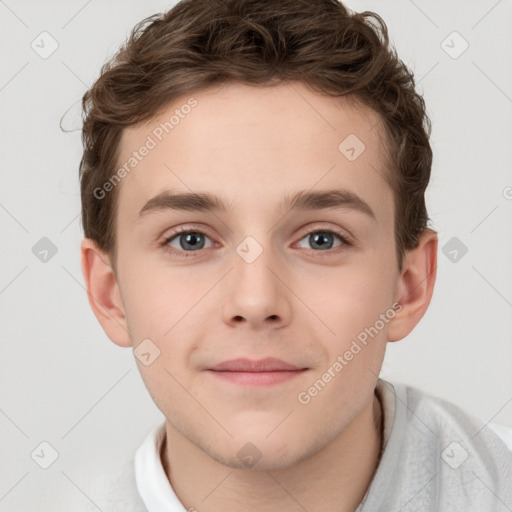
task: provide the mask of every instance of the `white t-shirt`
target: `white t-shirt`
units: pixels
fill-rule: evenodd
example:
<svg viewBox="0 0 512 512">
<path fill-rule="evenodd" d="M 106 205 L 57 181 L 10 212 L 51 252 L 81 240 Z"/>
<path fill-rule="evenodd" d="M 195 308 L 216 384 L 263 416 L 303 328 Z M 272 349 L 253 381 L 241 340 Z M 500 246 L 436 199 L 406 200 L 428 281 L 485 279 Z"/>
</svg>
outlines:
<svg viewBox="0 0 512 512">
<path fill-rule="evenodd" d="M 383 406 L 384 443 L 379 464 L 364 499 L 354 512 L 510 512 L 512 508 L 512 428 L 498 425 L 485 426 L 482 422 L 451 403 L 410 386 L 378 379 L 376 390 Z M 187 512 L 173 490 L 164 471 L 159 454 L 165 431 L 165 421 L 151 430 L 137 451 L 134 458 L 117 472 L 114 478 L 108 478 L 94 488 L 92 500 L 105 512 Z"/>
</svg>

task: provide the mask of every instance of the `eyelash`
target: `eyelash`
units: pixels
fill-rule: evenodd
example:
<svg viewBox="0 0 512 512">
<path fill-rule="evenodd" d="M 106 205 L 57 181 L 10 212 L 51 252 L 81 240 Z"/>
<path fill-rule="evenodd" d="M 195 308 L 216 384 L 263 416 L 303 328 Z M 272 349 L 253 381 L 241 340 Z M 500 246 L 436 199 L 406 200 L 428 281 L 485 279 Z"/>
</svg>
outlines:
<svg viewBox="0 0 512 512">
<path fill-rule="evenodd" d="M 208 237 L 208 235 L 199 229 L 183 228 L 183 227 L 178 228 L 169 236 L 159 244 L 163 250 L 170 253 L 174 256 L 185 258 L 194 257 L 193 254 L 201 251 L 178 251 L 167 244 L 179 235 L 194 233 L 204 235 Z M 342 244 L 335 248 L 324 251 L 329 255 L 336 254 L 341 251 L 346 247 L 352 245 L 352 243 L 347 236 L 336 230 L 331 229 L 314 227 L 306 231 L 299 241 L 311 234 L 319 232 L 332 234 L 337 236 L 341 240 Z M 322 253 L 323 251 L 313 251 L 317 253 Z"/>
</svg>

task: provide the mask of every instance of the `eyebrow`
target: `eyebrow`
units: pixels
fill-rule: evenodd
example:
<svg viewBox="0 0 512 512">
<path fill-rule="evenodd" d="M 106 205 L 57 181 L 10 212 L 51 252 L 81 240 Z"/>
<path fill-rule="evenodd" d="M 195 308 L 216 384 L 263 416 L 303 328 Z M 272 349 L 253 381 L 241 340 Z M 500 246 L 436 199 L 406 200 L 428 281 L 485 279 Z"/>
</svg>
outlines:
<svg viewBox="0 0 512 512">
<path fill-rule="evenodd" d="M 365 214 L 376 221 L 376 216 L 368 203 L 352 191 L 342 190 L 309 191 L 305 190 L 286 195 L 282 205 L 286 211 L 303 210 L 342 209 L 351 209 Z M 227 212 L 230 208 L 232 203 L 227 203 L 219 197 L 209 193 L 173 193 L 169 191 L 163 191 L 146 202 L 139 213 L 139 219 L 149 214 L 169 210 L 203 212 Z"/>
</svg>

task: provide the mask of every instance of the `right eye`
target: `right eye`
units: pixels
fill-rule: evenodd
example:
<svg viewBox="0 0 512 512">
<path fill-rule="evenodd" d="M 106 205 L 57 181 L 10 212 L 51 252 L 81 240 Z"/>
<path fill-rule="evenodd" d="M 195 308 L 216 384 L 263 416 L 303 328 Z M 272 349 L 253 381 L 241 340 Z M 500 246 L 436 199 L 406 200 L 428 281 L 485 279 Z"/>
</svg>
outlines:
<svg viewBox="0 0 512 512">
<path fill-rule="evenodd" d="M 162 242 L 161 245 L 163 249 L 179 257 L 189 257 L 192 256 L 185 253 L 189 252 L 197 252 L 204 248 L 204 238 L 210 238 L 204 233 L 196 229 L 179 228 Z M 175 240 L 179 247 L 174 246 L 170 244 Z M 186 250 L 191 248 L 193 250 Z"/>
</svg>

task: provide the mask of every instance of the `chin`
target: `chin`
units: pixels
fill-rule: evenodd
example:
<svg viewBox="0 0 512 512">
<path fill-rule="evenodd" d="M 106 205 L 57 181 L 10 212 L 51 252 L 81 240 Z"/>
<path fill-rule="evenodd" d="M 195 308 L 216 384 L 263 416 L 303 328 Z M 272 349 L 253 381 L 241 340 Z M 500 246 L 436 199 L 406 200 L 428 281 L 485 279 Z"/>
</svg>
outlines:
<svg viewBox="0 0 512 512">
<path fill-rule="evenodd" d="M 211 446 L 204 450 L 209 456 L 218 462 L 228 467 L 235 469 L 253 469 L 259 471 L 277 470 L 286 468 L 294 465 L 307 458 L 314 450 L 313 446 L 309 451 L 300 441 L 297 447 L 286 442 L 287 440 L 276 435 L 275 439 L 266 439 L 260 434 L 257 439 L 248 435 L 237 436 L 236 439 L 232 439 L 227 446 Z"/>
<path fill-rule="evenodd" d="M 275 453 L 269 453 L 265 456 L 266 451 L 257 451 L 253 449 L 252 461 L 250 453 L 245 453 L 244 456 L 240 455 L 238 449 L 235 456 L 223 456 L 223 454 L 210 454 L 216 461 L 224 465 L 233 469 L 240 469 L 260 471 L 266 471 L 283 469 L 292 466 L 300 460 L 300 457 L 276 457 Z M 243 450 L 246 446 L 244 444 Z"/>
</svg>

